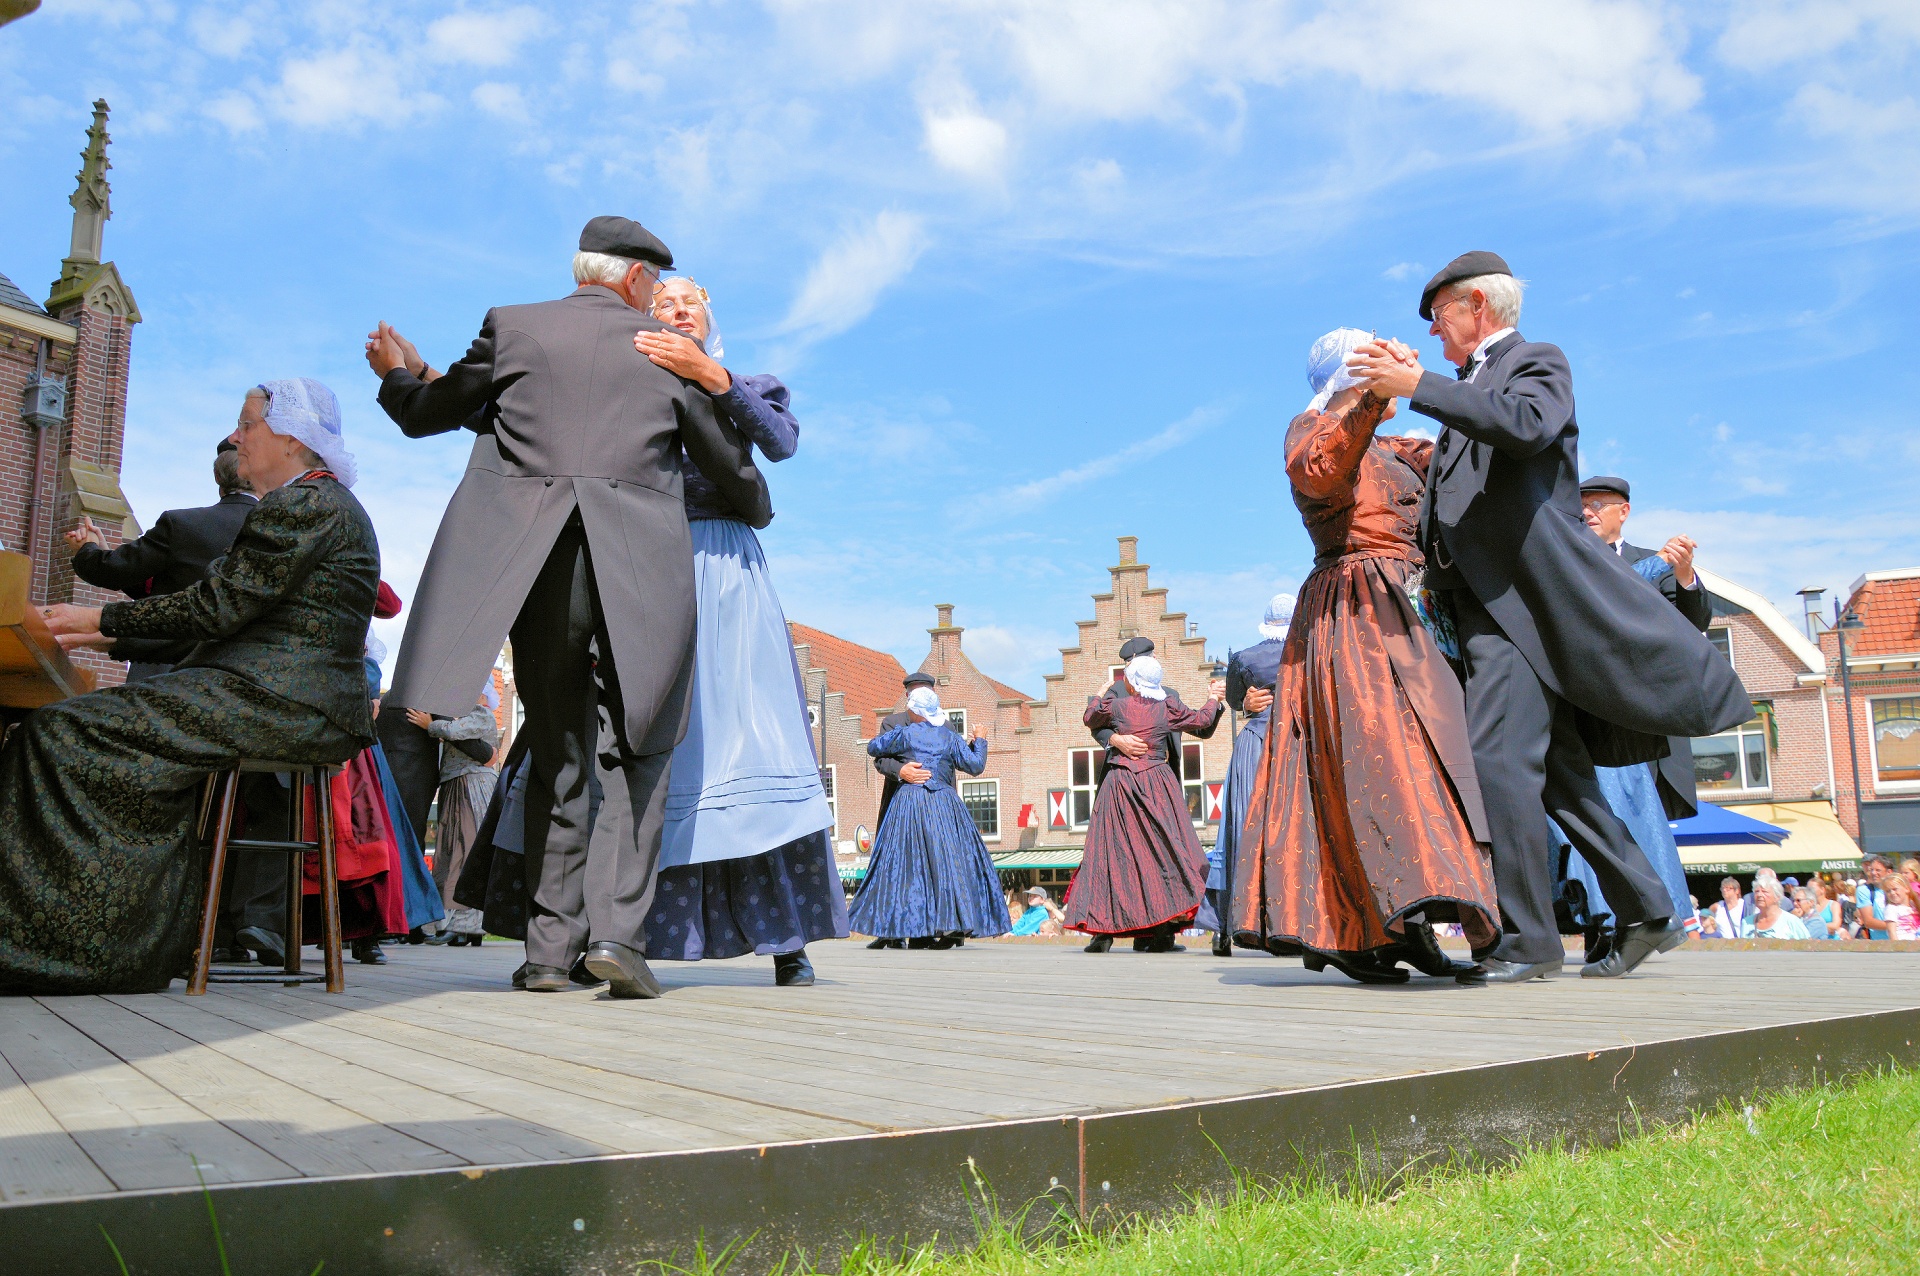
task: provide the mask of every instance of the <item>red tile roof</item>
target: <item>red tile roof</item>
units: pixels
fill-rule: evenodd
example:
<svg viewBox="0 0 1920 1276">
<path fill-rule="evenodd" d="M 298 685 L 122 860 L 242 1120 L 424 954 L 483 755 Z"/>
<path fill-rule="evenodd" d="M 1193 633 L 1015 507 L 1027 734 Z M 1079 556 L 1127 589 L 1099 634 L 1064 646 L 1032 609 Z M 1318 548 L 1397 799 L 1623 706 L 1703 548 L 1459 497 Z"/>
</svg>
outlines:
<svg viewBox="0 0 1920 1276">
<path fill-rule="evenodd" d="M 1002 698 L 1016 698 L 1021 701 L 1018 718 L 1021 726 L 1030 725 L 1030 711 L 1027 703 L 1033 698 L 1026 693 L 983 674 L 987 681 L 1001 693 Z"/>
<path fill-rule="evenodd" d="M 1850 636 L 1848 646 L 1852 658 L 1920 653 L 1920 572 L 1908 573 L 1903 572 L 1890 579 L 1867 579 L 1853 595 L 1849 605 L 1866 624 L 1866 629 Z"/>
<path fill-rule="evenodd" d="M 878 719 L 903 697 L 902 683 L 907 671 L 891 654 L 868 648 L 820 630 L 790 621 L 789 626 L 793 644 L 810 646 L 810 666 L 825 670 L 828 692 L 844 694 L 846 711 L 860 715 L 862 738 L 869 739 L 878 733 Z"/>
</svg>

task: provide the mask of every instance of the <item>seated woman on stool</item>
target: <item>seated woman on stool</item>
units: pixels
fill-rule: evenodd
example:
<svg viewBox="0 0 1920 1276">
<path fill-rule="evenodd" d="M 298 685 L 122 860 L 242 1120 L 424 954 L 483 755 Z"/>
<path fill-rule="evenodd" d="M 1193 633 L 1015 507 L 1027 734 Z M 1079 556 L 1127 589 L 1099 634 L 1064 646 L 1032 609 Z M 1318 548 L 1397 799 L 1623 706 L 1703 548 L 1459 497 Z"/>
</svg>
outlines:
<svg viewBox="0 0 1920 1276">
<path fill-rule="evenodd" d="M 0 751 L 0 991 L 19 993 L 124 993 L 162 990 L 183 969 L 195 941 L 206 862 L 192 835 L 201 780 L 246 758 L 310 765 L 342 763 L 374 740 L 361 655 L 379 581 L 379 553 L 371 521 L 349 490 L 356 467 L 341 441 L 338 404 L 326 386 L 305 378 L 270 382 L 248 393 L 234 435 L 242 474 L 261 495 L 227 554 L 199 583 L 177 593 L 97 608 L 47 607 L 47 625 L 66 647 L 104 647 L 117 637 L 197 639 L 200 645 L 170 673 L 48 705 L 29 716 Z"/>
</svg>

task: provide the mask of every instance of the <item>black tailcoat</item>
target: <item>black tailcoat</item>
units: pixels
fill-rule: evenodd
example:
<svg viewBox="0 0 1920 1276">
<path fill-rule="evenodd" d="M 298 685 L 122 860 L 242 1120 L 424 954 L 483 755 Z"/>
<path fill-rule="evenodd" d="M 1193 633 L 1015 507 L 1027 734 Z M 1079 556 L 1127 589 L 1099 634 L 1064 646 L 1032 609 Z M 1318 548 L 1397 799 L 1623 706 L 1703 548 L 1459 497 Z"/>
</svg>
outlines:
<svg viewBox="0 0 1920 1276">
<path fill-rule="evenodd" d="M 1575 407 L 1570 369 L 1560 349 L 1513 334 L 1494 344 L 1472 382 L 1427 372 L 1410 400 L 1413 409 L 1442 423 L 1421 512 L 1420 535 L 1432 587 L 1470 589 L 1545 685 L 1589 716 L 1583 728 L 1597 764 L 1616 765 L 1663 756 L 1664 744 L 1644 737 L 1707 736 L 1750 719 L 1753 705 L 1729 665 L 1677 608 L 1667 605 L 1585 525 L 1579 498 Z"/>
<path fill-rule="evenodd" d="M 74 574 L 97 587 L 116 590 L 136 599 L 175 593 L 200 581 L 213 561 L 227 553 L 257 499 L 250 493 L 234 492 L 213 505 L 164 511 L 151 529 L 138 538 L 109 551 L 89 542 L 73 555 Z M 192 640 L 131 639 L 118 640 L 108 653 L 113 659 L 171 666 L 185 658 L 195 644 Z"/>
</svg>

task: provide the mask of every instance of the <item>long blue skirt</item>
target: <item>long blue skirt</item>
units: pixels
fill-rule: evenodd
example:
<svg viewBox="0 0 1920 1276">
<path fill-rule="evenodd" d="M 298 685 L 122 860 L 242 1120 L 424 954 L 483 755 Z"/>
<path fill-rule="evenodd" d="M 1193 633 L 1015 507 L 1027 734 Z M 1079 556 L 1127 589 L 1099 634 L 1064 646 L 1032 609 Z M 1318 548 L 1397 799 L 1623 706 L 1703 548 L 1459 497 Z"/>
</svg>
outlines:
<svg viewBox="0 0 1920 1276">
<path fill-rule="evenodd" d="M 1623 822 L 1660 877 L 1673 901 L 1673 916 L 1685 919 L 1693 914 L 1683 866 L 1658 790 L 1653 768 L 1649 763 L 1617 768 L 1595 767 L 1596 779 L 1614 814 Z M 1583 884 L 1593 913 L 1609 913 L 1598 879 L 1579 852 L 1568 845 L 1566 878 Z M 1555 829 L 1556 840 L 1564 844 L 1567 840 Z M 1576 917 L 1574 921 L 1585 923 L 1588 917 Z"/>
<path fill-rule="evenodd" d="M 724 959 L 754 953 L 763 956 L 796 952 L 814 940 L 846 937 L 849 932 L 847 905 L 828 835 L 823 831 L 759 856 L 664 869 L 658 876 L 654 903 L 646 921 L 646 952 L 649 959 L 682 960 Z"/>
<path fill-rule="evenodd" d="M 873 847 L 869 869 L 849 913 L 854 931 L 882 938 L 918 938 L 958 932 L 974 936 L 1005 934 L 1011 924 L 992 860 L 959 796 L 951 788 L 903 784 L 888 809 Z"/>
<path fill-rule="evenodd" d="M 415 929 L 444 920 L 446 915 L 441 896 L 427 868 L 423 849 L 416 831 L 412 828 L 393 773 L 380 743 L 376 741 L 371 747 L 385 802 L 394 828 L 401 861 L 404 911 L 409 928 Z"/>
<path fill-rule="evenodd" d="M 786 622 L 756 536 L 744 523 L 728 519 L 700 519 L 692 522 L 697 610 L 696 660 L 688 728 L 671 761 L 660 861 L 661 869 L 760 856 L 829 828 L 833 821 L 820 779 Z"/>
<path fill-rule="evenodd" d="M 1200 929 L 1222 932 L 1225 903 L 1232 898 L 1231 872 L 1238 841 L 1247 816 L 1250 799 L 1264 752 L 1268 715 L 1262 714 L 1247 721 L 1235 737 L 1228 770 L 1221 793 L 1222 816 L 1215 846 L 1208 854 L 1209 868 L 1205 896 L 1193 924 Z"/>
</svg>

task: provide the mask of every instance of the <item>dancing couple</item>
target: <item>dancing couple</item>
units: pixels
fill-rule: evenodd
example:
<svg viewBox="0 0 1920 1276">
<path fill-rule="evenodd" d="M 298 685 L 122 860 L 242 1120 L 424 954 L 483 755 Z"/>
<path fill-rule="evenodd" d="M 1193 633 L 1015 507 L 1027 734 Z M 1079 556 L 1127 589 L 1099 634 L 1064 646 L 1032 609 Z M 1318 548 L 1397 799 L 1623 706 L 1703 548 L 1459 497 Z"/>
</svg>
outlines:
<svg viewBox="0 0 1920 1276">
<path fill-rule="evenodd" d="M 1317 553 L 1286 640 L 1261 770 L 1236 850 L 1230 923 L 1236 942 L 1331 965 L 1366 983 L 1404 981 L 1402 965 L 1471 983 L 1518 983 L 1559 973 L 1565 952 L 1554 918 L 1551 816 L 1590 868 L 1616 924 L 1610 951 L 1581 967 L 1585 977 L 1619 977 L 1685 937 L 1669 891 L 1596 779 L 1596 766 L 1632 766 L 1665 756 L 1668 736 L 1704 737 L 1749 719 L 1752 705 L 1731 669 L 1686 617 L 1589 530 L 1582 515 L 1572 378 L 1562 351 L 1517 333 L 1522 287 L 1498 255 L 1472 251 L 1450 263 L 1423 289 L 1419 311 L 1460 373 L 1450 380 L 1423 369 L 1411 348 L 1342 328 L 1316 342 L 1308 367 L 1315 398 L 1287 430 L 1284 468 Z M 1375 436 L 1399 399 L 1443 426 L 1436 442 Z M 1475 964 L 1463 969 L 1439 952 L 1430 925 L 1456 920 L 1472 942 Z"/>
</svg>

